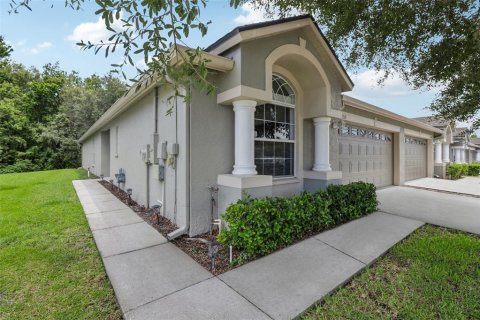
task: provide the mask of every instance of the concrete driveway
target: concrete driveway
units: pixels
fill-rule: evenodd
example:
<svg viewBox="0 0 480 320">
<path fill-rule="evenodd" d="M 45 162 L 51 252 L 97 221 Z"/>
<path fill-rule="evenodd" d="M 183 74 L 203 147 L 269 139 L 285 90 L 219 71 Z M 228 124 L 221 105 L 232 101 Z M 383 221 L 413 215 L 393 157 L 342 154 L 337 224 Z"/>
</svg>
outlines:
<svg viewBox="0 0 480 320">
<path fill-rule="evenodd" d="M 432 224 L 474 233 L 480 235 L 480 198 L 476 198 L 468 196 L 449 194 L 440 192 L 423 190 L 406 187 L 390 187 L 377 191 L 380 211 L 421 221 Z"/>
<path fill-rule="evenodd" d="M 419 188 L 432 189 L 437 190 L 457 193 L 468 194 L 480 197 L 480 177 L 465 177 L 457 180 L 453 180 L 430 178 L 424 178 L 406 182 L 405 185 L 414 187 Z"/>
</svg>

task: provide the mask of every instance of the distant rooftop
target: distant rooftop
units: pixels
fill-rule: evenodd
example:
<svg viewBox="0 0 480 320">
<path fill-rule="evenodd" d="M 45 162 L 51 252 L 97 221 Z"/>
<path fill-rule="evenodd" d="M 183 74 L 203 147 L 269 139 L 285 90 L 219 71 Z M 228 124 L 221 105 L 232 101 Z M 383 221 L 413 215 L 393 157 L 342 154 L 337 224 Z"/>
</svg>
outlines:
<svg viewBox="0 0 480 320">
<path fill-rule="evenodd" d="M 472 137 L 470 141 L 472 143 L 476 145 L 479 145 L 480 147 L 480 138 L 478 137 Z"/>
<path fill-rule="evenodd" d="M 428 116 L 426 117 L 421 117 L 413 118 L 413 119 L 430 125 L 437 128 L 444 128 L 448 126 L 449 122 L 441 118 L 432 116 Z"/>
</svg>

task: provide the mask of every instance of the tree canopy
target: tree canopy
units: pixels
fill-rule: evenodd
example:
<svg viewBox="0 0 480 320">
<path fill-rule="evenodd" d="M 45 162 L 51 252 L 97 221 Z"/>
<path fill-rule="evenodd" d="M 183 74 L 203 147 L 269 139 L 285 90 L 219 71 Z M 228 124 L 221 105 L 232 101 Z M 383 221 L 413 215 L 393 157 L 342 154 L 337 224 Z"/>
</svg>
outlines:
<svg viewBox="0 0 480 320">
<path fill-rule="evenodd" d="M 343 56 L 349 67 L 365 67 L 383 71 L 386 76 L 395 71 L 416 88 L 440 87 L 440 93 L 430 108 L 444 118 L 463 121 L 473 120 L 476 127 L 480 126 L 480 2 L 476 0 L 421 0 L 417 1 L 403 0 L 372 0 L 368 1 L 342 0 L 323 1 L 316 0 L 230 0 L 230 5 L 235 7 L 244 3 L 252 3 L 256 9 L 287 16 L 296 13 L 309 13 L 315 18 L 336 51 Z M 195 48 L 183 56 L 184 64 L 172 66 L 172 51 L 190 35 L 192 30 L 199 31 L 201 36 L 207 33 L 208 22 L 202 22 L 200 13 L 207 4 L 206 0 L 146 0 L 139 2 L 135 0 L 97 0 L 98 9 L 96 13 L 101 16 L 112 35 L 105 43 L 79 43 L 83 48 L 107 55 L 116 50 L 122 50 L 124 59 L 120 64 L 112 65 L 115 71 L 124 75 L 123 68 L 127 65 L 134 65 L 133 54 L 143 54 L 148 66 L 147 70 L 139 70 L 139 77 L 158 75 L 177 84 L 188 82 L 208 92 L 213 92 L 213 85 L 208 83 L 205 61 L 194 63 L 200 55 L 200 48 Z M 30 0 L 11 0 L 11 12 L 17 12 L 20 7 L 29 8 Z M 65 5 L 78 10 L 84 0 L 65 0 Z M 113 27 L 114 21 L 120 21 L 122 26 L 119 30 Z"/>
<path fill-rule="evenodd" d="M 298 11 L 311 14 L 319 24 L 334 48 L 343 55 L 349 67 L 365 67 L 384 71 L 386 76 L 393 72 L 401 74 L 403 78 L 416 88 L 438 86 L 441 92 L 430 108 L 445 118 L 462 121 L 473 120 L 476 127 L 480 126 L 479 112 L 480 108 L 480 0 L 450 0 L 446 1 L 428 0 L 413 1 L 407 0 L 386 1 L 382 0 L 361 1 L 343 0 L 326 1 L 316 0 L 253 0 L 255 8 L 286 15 Z"/>
<path fill-rule="evenodd" d="M 76 167 L 80 166 L 80 146 L 77 140 L 100 116 L 111 105 L 125 92 L 126 86 L 111 74 L 102 77 L 95 75 L 83 79 L 75 72 L 68 74 L 61 70 L 57 64 L 46 64 L 41 71 L 34 68 L 28 69 L 22 65 L 14 62 L 8 57 L 13 50 L 0 38 L 0 101 L 0 173 Z"/>
</svg>

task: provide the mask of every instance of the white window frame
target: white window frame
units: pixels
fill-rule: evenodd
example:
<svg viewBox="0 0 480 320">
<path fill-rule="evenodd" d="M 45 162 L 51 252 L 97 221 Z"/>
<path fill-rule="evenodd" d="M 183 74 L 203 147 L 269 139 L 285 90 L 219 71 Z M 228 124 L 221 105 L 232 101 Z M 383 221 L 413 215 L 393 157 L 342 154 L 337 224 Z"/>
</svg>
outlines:
<svg viewBox="0 0 480 320">
<path fill-rule="evenodd" d="M 283 107 L 290 108 L 294 110 L 294 120 L 293 124 L 294 128 L 293 132 L 294 138 L 293 140 L 288 140 L 265 138 L 254 138 L 254 141 L 271 142 L 278 142 L 289 143 L 293 145 L 293 175 L 277 176 L 276 177 L 273 173 L 271 177 L 275 180 L 289 179 L 297 177 L 297 163 L 298 159 L 297 155 L 298 121 L 297 107 L 298 101 L 297 95 L 293 85 L 286 78 L 282 76 L 277 73 L 272 73 L 272 81 L 273 83 L 273 75 L 281 79 L 286 82 L 294 93 L 294 99 L 295 103 L 291 104 L 283 101 L 274 100 L 273 85 L 272 83 L 272 90 L 271 100 L 257 106 L 264 106 L 270 104 Z M 263 120 L 264 122 L 269 121 L 264 118 Z M 256 118 L 253 120 L 261 120 Z M 273 172 L 275 172 L 275 168 Z"/>
</svg>

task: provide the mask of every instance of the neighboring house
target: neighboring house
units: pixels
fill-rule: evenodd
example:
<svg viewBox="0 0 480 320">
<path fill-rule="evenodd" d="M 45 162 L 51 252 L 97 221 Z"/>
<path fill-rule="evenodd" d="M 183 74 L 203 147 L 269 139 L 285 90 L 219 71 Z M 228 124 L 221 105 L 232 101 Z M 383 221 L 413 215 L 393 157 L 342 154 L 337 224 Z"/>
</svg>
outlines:
<svg viewBox="0 0 480 320">
<path fill-rule="evenodd" d="M 465 127 L 456 127 L 455 123 L 446 121 L 437 117 L 429 116 L 431 117 L 423 117 L 415 118 L 413 119 L 430 125 L 443 131 L 443 135 L 434 140 L 435 147 L 434 148 L 434 158 L 435 174 L 443 178 L 446 176 L 446 165 L 449 163 L 455 163 L 459 164 L 464 163 L 469 163 L 480 162 L 480 144 L 471 141 L 469 128 Z"/>
<path fill-rule="evenodd" d="M 82 166 L 96 174 L 112 177 L 121 170 L 126 174 L 123 188 L 131 188 L 133 200 L 148 206 L 163 202 L 163 213 L 181 228 L 170 237 L 186 233 L 194 235 L 208 231 L 211 224 L 211 188 L 219 187 L 213 218 L 217 218 L 230 204 L 248 193 L 253 196 L 290 196 L 305 190 L 313 191 L 331 184 L 347 183 L 358 180 L 372 182 L 377 186 L 402 185 L 405 181 L 433 175 L 433 140 L 443 134 L 442 130 L 421 122 L 410 119 L 344 95 L 353 88 L 353 83 L 310 15 L 238 27 L 206 49 L 203 56 L 209 60 L 210 79 L 217 87 L 217 94 L 212 97 L 192 89 L 190 104 L 178 98 L 171 103 L 166 100 L 173 94 L 170 88 L 153 83 L 132 91 L 116 102 L 80 139 L 82 146 Z M 168 108 L 173 108 L 173 115 L 166 115 Z"/>
</svg>

